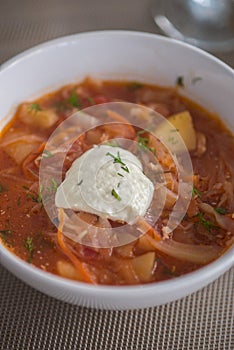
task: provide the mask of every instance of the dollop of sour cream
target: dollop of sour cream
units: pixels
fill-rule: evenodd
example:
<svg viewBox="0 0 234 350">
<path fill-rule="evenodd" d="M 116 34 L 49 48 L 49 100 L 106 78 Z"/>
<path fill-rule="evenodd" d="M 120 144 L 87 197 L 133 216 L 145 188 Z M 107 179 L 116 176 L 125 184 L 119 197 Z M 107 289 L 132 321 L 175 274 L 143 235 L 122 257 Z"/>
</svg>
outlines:
<svg viewBox="0 0 234 350">
<path fill-rule="evenodd" d="M 134 223 L 139 216 L 144 216 L 152 200 L 154 190 L 154 186 L 150 179 L 144 175 L 142 165 L 140 161 L 135 155 L 128 151 L 119 147 L 114 147 L 107 145 L 95 146 L 74 161 L 71 167 L 66 174 L 65 180 L 61 183 L 57 190 L 55 198 L 55 203 L 57 207 L 68 209 L 69 208 L 75 211 L 82 211 L 95 214 L 101 217 L 110 219 L 116 221 L 126 222 L 130 224 Z"/>
</svg>

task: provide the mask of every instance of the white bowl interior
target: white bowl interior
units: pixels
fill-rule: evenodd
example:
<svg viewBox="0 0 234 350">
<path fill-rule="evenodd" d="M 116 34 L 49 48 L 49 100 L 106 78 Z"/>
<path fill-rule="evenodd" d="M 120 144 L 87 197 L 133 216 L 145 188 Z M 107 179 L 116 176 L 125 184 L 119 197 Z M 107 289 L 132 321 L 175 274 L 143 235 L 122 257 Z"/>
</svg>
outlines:
<svg viewBox="0 0 234 350">
<path fill-rule="evenodd" d="M 10 109 L 25 99 L 33 98 L 69 82 L 80 80 L 89 75 L 99 78 L 117 80 L 134 80 L 168 86 L 174 85 L 178 76 L 183 76 L 186 86 L 184 93 L 211 110 L 220 115 L 233 126 L 234 121 L 229 115 L 232 110 L 233 86 L 233 74 L 227 66 L 211 56 L 199 50 L 182 43 L 154 35 L 130 32 L 121 32 L 98 32 L 76 35 L 56 40 L 39 46 L 20 55 L 10 63 L 3 65 L 1 70 L 0 91 L 0 116 L 8 115 Z M 200 81 L 193 85 L 191 80 L 196 77 L 202 77 Z"/>
<path fill-rule="evenodd" d="M 20 102 L 34 98 L 68 83 L 83 79 L 87 75 L 102 79 L 117 80 L 131 80 L 151 83 L 166 86 L 174 85 L 178 76 L 184 76 L 185 88 L 181 92 L 220 116 L 229 128 L 234 131 L 233 105 L 234 77 L 233 70 L 207 53 L 180 42 L 154 35 L 142 33 L 117 31 L 108 31 L 75 35 L 55 40 L 37 47 L 17 56 L 17 57 L 0 67 L 0 128 L 5 125 Z M 4 264 L 26 282 L 47 293 L 61 299 L 79 304 L 109 308 L 124 308 L 143 307 L 161 304 L 183 296 L 194 291 L 210 282 L 232 265 L 234 248 L 220 259 L 209 266 L 209 273 L 201 273 L 205 268 L 193 274 L 196 279 L 196 283 L 188 283 L 188 276 L 180 277 L 180 282 L 172 281 L 170 285 L 176 288 L 175 294 L 165 282 L 165 289 L 162 282 L 159 289 L 154 285 L 135 288 L 122 288 L 123 293 L 117 288 L 118 294 L 110 287 L 94 287 L 61 279 L 42 272 L 29 266 L 13 256 L 0 246 L 0 258 Z M 128 291 L 134 291 L 134 295 L 127 297 Z M 203 78 L 193 84 L 195 77 Z"/>
</svg>

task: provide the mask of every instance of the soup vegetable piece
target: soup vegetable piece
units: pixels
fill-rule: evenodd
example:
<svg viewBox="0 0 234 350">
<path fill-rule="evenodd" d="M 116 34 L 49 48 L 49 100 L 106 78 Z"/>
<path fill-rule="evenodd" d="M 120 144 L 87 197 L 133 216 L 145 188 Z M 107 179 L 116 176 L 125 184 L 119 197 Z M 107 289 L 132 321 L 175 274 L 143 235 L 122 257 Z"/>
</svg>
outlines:
<svg viewBox="0 0 234 350">
<path fill-rule="evenodd" d="M 178 91 L 179 87 L 166 88 L 133 82 L 115 82 L 97 81 L 87 78 L 82 83 L 65 86 L 32 102 L 22 103 L 11 120 L 1 133 L 0 144 L 0 241 L 5 247 L 25 261 L 43 270 L 71 279 L 94 284 L 125 285 L 141 284 L 170 279 L 198 269 L 219 257 L 233 244 L 234 228 L 234 146 L 233 137 L 218 118 L 188 99 L 181 96 Z M 90 131 L 76 141 L 66 156 L 63 171 L 63 184 L 58 184 L 56 177 L 51 178 L 47 191 L 56 195 L 56 203 L 58 207 L 57 228 L 48 216 L 42 201 L 44 189 L 39 184 L 39 168 L 42 159 L 51 164 L 55 163 L 62 151 L 58 150 L 56 154 L 44 149 L 48 138 L 59 125 L 76 111 L 93 105 L 116 101 L 127 101 L 148 107 L 167 118 L 183 138 L 191 157 L 194 171 L 192 198 L 185 216 L 177 228 L 171 233 L 166 232 L 165 225 L 177 199 L 178 181 L 174 162 L 165 148 L 147 129 L 139 130 L 125 121 L 122 116 L 110 110 L 110 117 L 126 125 L 113 128 L 101 126 Z M 108 157 L 109 163 L 106 174 L 109 182 L 113 180 L 113 186 L 107 195 L 114 207 L 120 206 L 127 197 L 127 190 L 124 186 L 124 176 L 129 177 L 136 185 L 136 194 L 127 213 L 123 211 L 118 217 L 108 214 L 108 208 L 104 208 L 106 215 L 100 216 L 98 210 L 89 212 L 82 201 L 71 197 L 71 201 L 65 205 L 62 190 L 68 181 L 72 181 L 72 169 L 79 166 L 80 159 L 88 154 L 92 157 L 92 152 L 97 152 L 93 146 L 104 142 L 106 146 L 99 146 L 103 157 Z M 75 209 L 76 217 L 95 229 L 96 238 L 103 227 L 111 230 L 116 227 L 129 223 L 127 227 L 145 233 L 132 242 L 113 248 L 92 247 L 80 243 L 62 232 L 66 229 L 69 208 Z M 146 151 L 157 157 L 163 170 L 166 183 L 166 196 L 165 207 L 155 225 L 151 226 L 147 220 L 157 201 L 152 183 L 146 176 L 146 166 L 129 151 L 125 151 L 118 145 L 108 144 L 108 140 L 122 137 L 134 141 L 142 152 Z M 81 178 L 77 186 L 85 186 L 85 180 Z M 144 192 L 141 202 L 137 191 Z M 77 235 L 82 230 L 78 224 Z M 163 132 L 163 126 L 156 132 Z"/>
</svg>

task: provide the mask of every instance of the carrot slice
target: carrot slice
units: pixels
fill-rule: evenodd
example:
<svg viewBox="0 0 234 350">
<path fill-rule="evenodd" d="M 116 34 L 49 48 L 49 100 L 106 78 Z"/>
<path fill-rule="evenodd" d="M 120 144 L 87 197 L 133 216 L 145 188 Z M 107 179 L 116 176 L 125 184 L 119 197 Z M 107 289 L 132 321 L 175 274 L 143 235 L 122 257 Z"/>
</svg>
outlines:
<svg viewBox="0 0 234 350">
<path fill-rule="evenodd" d="M 136 135 L 135 129 L 133 127 L 124 117 L 117 113 L 111 110 L 108 110 L 107 113 L 109 117 L 119 122 L 120 123 L 125 124 L 127 125 L 131 135 L 131 138 L 134 138 Z"/>
<path fill-rule="evenodd" d="M 59 215 L 60 221 L 57 233 L 58 244 L 66 256 L 68 257 L 75 267 L 79 275 L 83 277 L 81 278 L 86 282 L 93 284 L 95 284 L 95 282 L 90 274 L 87 270 L 84 265 L 71 251 L 66 244 L 64 240 L 64 237 L 62 231 L 63 226 L 64 222 L 64 213 L 62 209 L 59 209 Z"/>
<path fill-rule="evenodd" d="M 145 218 L 140 218 L 137 223 L 138 228 L 143 231 L 148 235 L 152 237 L 157 241 L 163 240 L 160 234 L 149 224 L 143 219 Z"/>
</svg>

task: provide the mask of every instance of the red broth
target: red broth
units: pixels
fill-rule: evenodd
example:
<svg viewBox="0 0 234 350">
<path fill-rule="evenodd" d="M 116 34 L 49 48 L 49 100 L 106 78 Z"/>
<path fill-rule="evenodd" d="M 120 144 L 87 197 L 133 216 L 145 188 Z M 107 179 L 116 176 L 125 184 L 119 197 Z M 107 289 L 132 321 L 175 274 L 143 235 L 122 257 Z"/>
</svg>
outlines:
<svg viewBox="0 0 234 350">
<path fill-rule="evenodd" d="M 198 269 L 222 255 L 233 244 L 234 226 L 234 200 L 233 196 L 234 180 L 234 164 L 233 160 L 234 148 L 233 137 L 218 118 L 188 99 L 181 96 L 176 88 L 165 88 L 132 82 L 96 82 L 88 78 L 81 83 L 65 86 L 32 102 L 21 103 L 10 123 L 4 128 L 0 141 L 0 196 L 1 200 L 0 213 L 0 236 L 2 244 L 22 259 L 43 270 L 68 278 L 95 284 L 126 285 L 139 284 L 171 279 Z M 170 209 L 164 210 L 154 228 L 148 227 L 146 234 L 133 242 L 121 247 L 111 248 L 92 248 L 73 242 L 58 231 L 49 218 L 42 204 L 38 176 L 41 156 L 47 139 L 60 123 L 76 111 L 93 105 L 113 101 L 126 101 L 144 105 L 153 109 L 167 118 L 186 110 L 190 113 L 196 136 L 196 147 L 190 153 L 194 169 L 194 186 L 192 199 L 187 213 L 181 223 L 169 237 L 165 237 L 162 227 Z M 94 219 L 98 222 L 98 218 L 86 213 L 77 213 L 87 222 Z M 92 146 L 92 138 L 96 140 L 101 135 L 89 135 L 84 142 Z M 67 164 L 68 169 L 78 153 L 75 153 Z M 168 171 L 168 182 L 172 181 L 171 177 Z M 164 170 L 167 171 L 167 165 L 163 164 Z M 34 123 L 32 115 L 37 116 Z M 45 113 L 46 117 L 38 118 Z"/>
</svg>

